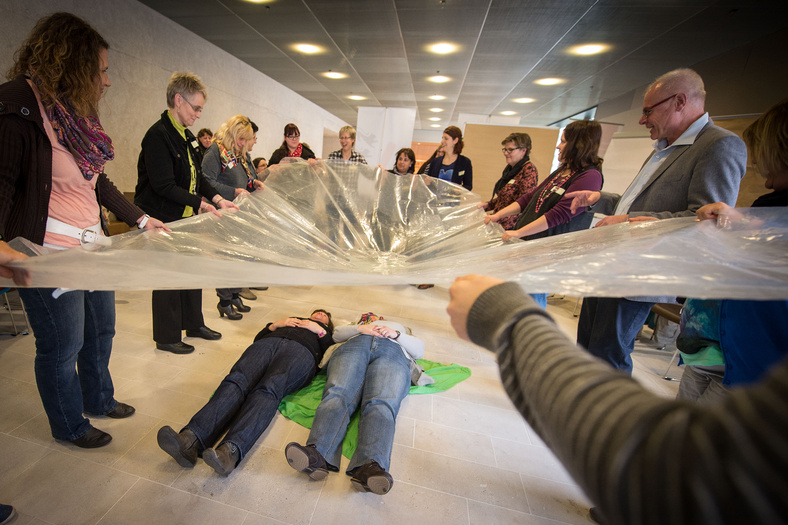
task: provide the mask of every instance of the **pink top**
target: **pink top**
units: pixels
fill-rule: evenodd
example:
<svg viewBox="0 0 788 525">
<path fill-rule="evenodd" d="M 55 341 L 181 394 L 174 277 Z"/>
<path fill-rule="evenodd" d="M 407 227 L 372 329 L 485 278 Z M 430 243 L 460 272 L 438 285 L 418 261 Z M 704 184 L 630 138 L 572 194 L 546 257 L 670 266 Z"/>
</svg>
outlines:
<svg viewBox="0 0 788 525">
<path fill-rule="evenodd" d="M 95 186 L 98 176 L 89 181 L 84 177 L 70 151 L 60 144 L 45 111 L 38 91 L 33 83 L 29 79 L 28 82 L 36 96 L 46 132 L 52 147 L 52 187 L 48 210 L 48 215 L 67 224 L 81 228 L 87 228 L 98 223 L 100 210 L 95 193 Z M 55 246 L 72 247 L 80 245 L 78 239 L 58 234 L 46 232 L 44 242 Z"/>
</svg>

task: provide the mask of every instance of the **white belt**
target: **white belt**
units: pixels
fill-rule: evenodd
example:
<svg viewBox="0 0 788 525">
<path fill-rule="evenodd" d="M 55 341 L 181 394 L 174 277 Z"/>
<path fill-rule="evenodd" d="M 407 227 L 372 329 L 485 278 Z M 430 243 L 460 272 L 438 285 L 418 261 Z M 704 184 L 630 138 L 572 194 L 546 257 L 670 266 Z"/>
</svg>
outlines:
<svg viewBox="0 0 788 525">
<path fill-rule="evenodd" d="M 82 245 L 92 243 L 104 245 L 109 245 L 111 241 L 102 235 L 101 224 L 100 222 L 94 225 L 84 229 L 79 228 L 50 217 L 47 219 L 46 230 L 48 232 L 63 235 L 78 239 Z"/>
</svg>

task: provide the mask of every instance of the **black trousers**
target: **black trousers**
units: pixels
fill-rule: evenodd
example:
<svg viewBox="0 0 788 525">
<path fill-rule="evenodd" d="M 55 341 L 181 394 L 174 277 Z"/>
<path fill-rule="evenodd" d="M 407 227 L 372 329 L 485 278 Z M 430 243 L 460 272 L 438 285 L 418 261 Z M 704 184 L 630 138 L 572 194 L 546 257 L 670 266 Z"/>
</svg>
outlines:
<svg viewBox="0 0 788 525">
<path fill-rule="evenodd" d="M 171 344 L 181 341 L 182 335 L 182 330 L 190 330 L 199 328 L 204 325 L 202 310 L 202 290 L 164 290 L 152 292 L 153 337 L 156 342 L 162 344 Z"/>
</svg>

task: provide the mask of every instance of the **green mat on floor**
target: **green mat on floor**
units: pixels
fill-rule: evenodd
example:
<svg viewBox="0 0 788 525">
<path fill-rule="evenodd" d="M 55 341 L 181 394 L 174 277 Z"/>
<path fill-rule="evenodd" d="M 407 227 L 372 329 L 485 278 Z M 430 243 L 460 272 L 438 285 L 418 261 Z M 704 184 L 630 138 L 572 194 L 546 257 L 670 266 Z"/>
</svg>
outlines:
<svg viewBox="0 0 788 525">
<path fill-rule="evenodd" d="M 280 404 L 279 411 L 286 417 L 307 428 L 311 428 L 316 410 L 321 401 L 326 381 L 326 373 L 324 369 L 316 376 L 312 382 L 296 392 L 285 397 Z M 471 373 L 469 368 L 454 364 L 447 365 L 422 359 L 416 360 L 426 371 L 436 382 L 425 386 L 411 386 L 409 394 L 427 394 L 445 391 L 469 377 Z M 357 445 L 359 415 L 357 410 L 352 417 L 343 444 L 342 452 L 345 457 L 351 458 Z"/>
</svg>

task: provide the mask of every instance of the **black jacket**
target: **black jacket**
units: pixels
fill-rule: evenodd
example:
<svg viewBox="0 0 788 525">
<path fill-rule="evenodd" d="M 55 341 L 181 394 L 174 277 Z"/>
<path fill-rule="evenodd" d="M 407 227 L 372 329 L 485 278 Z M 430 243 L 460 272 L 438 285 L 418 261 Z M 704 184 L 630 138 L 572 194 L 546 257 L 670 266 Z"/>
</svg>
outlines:
<svg viewBox="0 0 788 525">
<path fill-rule="evenodd" d="M 0 178 L 0 235 L 5 241 L 20 236 L 41 245 L 44 239 L 52 184 L 52 146 L 46 133 L 36 97 L 23 75 L 0 86 Z M 105 174 L 101 172 L 96 182 L 97 200 L 130 226 L 143 215 L 142 211 L 127 201 Z"/>
<path fill-rule="evenodd" d="M 451 182 L 462 186 L 470 192 L 473 186 L 472 181 L 472 165 L 470 159 L 461 154 L 456 158 Z M 425 173 L 435 178 L 439 178 L 439 175 L 444 156 L 440 156 L 433 159 Z"/>
<path fill-rule="evenodd" d="M 284 158 L 288 157 L 288 152 L 286 146 L 283 146 L 273 152 L 271 156 L 268 164 L 269 166 L 277 164 Z M 301 142 L 302 148 L 302 152 L 300 158 L 307 160 L 316 158 L 316 156 L 312 150 L 305 144 Z"/>
<path fill-rule="evenodd" d="M 170 222 L 183 218 L 185 207 L 190 205 L 196 214 L 201 202 L 200 194 L 210 201 L 219 192 L 207 181 L 203 180 L 201 169 L 201 156 L 198 149 L 198 141 L 187 128 L 185 141 L 172 124 L 166 110 L 159 120 L 145 133 L 138 162 L 138 177 L 134 202 L 148 214 L 166 222 Z M 192 161 L 196 170 L 196 195 L 189 192 L 191 180 L 191 168 L 188 155 L 192 155 Z"/>
</svg>

